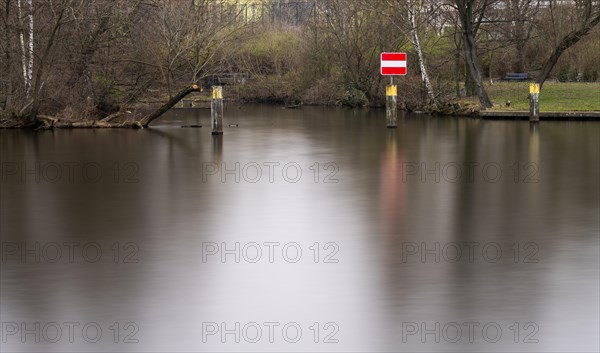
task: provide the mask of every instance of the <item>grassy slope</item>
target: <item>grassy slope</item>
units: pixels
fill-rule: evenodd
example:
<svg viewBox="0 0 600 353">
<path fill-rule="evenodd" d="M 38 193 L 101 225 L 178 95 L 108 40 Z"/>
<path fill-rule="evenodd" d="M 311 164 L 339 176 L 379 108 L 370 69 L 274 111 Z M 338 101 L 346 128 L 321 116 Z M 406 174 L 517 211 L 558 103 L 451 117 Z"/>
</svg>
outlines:
<svg viewBox="0 0 600 353">
<path fill-rule="evenodd" d="M 540 111 L 600 111 L 600 83 L 572 83 L 546 82 L 540 94 Z M 495 107 L 491 110 L 508 110 L 512 111 L 519 110 L 529 110 L 528 92 L 529 94 L 529 82 L 496 82 L 492 85 L 487 85 L 487 90 Z M 511 107 L 506 106 L 506 101 L 511 101 Z"/>
</svg>

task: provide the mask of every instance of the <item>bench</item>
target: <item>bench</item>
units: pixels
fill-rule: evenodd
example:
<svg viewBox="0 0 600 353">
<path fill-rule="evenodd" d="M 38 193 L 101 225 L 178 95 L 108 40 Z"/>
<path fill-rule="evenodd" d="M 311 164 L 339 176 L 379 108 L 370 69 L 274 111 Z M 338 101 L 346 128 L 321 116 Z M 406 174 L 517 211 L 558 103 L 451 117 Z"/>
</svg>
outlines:
<svg viewBox="0 0 600 353">
<path fill-rule="evenodd" d="M 509 81 L 524 81 L 529 80 L 529 74 L 527 73 L 507 73 L 505 77 L 504 76 L 504 80 Z"/>
</svg>

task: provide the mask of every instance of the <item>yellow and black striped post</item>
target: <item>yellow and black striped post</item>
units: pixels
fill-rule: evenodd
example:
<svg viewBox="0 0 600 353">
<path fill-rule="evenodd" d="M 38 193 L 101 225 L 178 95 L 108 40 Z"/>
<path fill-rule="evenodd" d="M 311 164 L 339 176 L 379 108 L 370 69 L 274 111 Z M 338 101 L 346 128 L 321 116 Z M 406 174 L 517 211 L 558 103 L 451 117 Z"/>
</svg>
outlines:
<svg viewBox="0 0 600 353">
<path fill-rule="evenodd" d="M 397 128 L 397 86 L 392 84 L 386 87 L 386 118 L 387 128 Z"/>
<path fill-rule="evenodd" d="M 223 135 L 223 91 L 221 86 L 213 86 L 212 89 L 211 110 L 212 124 L 212 135 Z"/>
<path fill-rule="evenodd" d="M 530 121 L 531 123 L 535 123 L 539 122 L 539 103 L 540 85 L 536 83 L 531 83 L 530 86 Z"/>
</svg>

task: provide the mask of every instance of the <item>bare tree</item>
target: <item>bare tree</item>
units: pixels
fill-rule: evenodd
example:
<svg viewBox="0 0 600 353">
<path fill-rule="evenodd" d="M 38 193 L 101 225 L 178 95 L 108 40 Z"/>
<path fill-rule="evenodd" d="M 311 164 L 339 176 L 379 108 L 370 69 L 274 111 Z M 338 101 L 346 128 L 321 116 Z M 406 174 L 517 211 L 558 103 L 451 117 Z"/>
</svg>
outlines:
<svg viewBox="0 0 600 353">
<path fill-rule="evenodd" d="M 117 0 L 105 0 L 103 1 L 95 1 L 87 3 L 85 7 L 75 9 L 71 8 L 71 18 L 80 30 L 75 34 L 81 36 L 74 49 L 76 55 L 73 64 L 73 69 L 67 82 L 69 86 L 75 85 L 79 80 L 84 79 L 89 83 L 91 82 L 91 73 L 89 68 L 95 55 L 98 50 L 101 41 L 107 41 L 108 39 L 104 38 L 111 28 L 111 20 L 115 20 L 114 12 L 117 8 Z"/>
<path fill-rule="evenodd" d="M 483 71 L 480 65 L 477 52 L 476 37 L 476 32 L 481 24 L 487 9 L 495 0 L 481 0 L 480 7 L 477 15 L 475 10 L 476 0 L 454 0 L 456 6 L 461 24 L 464 52 L 469 73 L 474 82 L 481 107 L 484 109 L 492 107 L 492 104 L 483 84 Z"/>
<path fill-rule="evenodd" d="M 160 2 L 158 25 L 160 29 L 159 34 L 165 49 L 163 55 L 163 66 L 166 70 L 165 77 L 168 92 L 170 99 L 172 96 L 172 88 L 175 72 L 178 69 L 182 66 L 183 56 L 193 47 L 193 43 L 188 40 L 191 28 L 191 22 L 193 19 L 188 15 L 192 9 L 193 4 L 187 4 L 179 2 L 167 1 L 165 2 Z"/>
<path fill-rule="evenodd" d="M 29 115 L 30 121 L 34 121 L 38 113 L 40 93 L 43 84 L 43 80 L 45 73 L 45 66 L 51 50 L 55 43 L 56 36 L 62 24 L 63 17 L 69 5 L 69 0 L 59 5 L 54 5 L 51 0 L 48 5 L 52 14 L 53 25 L 50 34 L 43 51 L 40 56 L 34 82 L 34 88 L 32 96 L 31 112 Z M 33 34 L 31 34 L 32 38 Z"/>
<path fill-rule="evenodd" d="M 419 27 L 416 18 L 422 11 L 423 2 L 415 0 L 408 0 L 408 20 L 410 28 L 410 34 L 411 42 L 416 51 L 418 56 L 421 78 L 426 88 L 429 99 L 437 105 L 439 105 L 438 101 L 429 77 L 419 35 Z"/>
<path fill-rule="evenodd" d="M 560 7 L 569 6 L 573 11 L 572 21 L 575 25 L 573 29 L 559 39 L 550 56 L 546 61 L 544 65 L 541 73 L 537 80 L 541 88 L 547 79 L 563 53 L 568 49 L 579 42 L 582 38 L 589 34 L 592 29 L 600 23 L 600 1 L 594 0 L 575 0 L 564 5 L 564 1 L 550 0 L 549 5 L 553 26 L 559 27 L 555 19 L 554 12 L 555 8 Z"/>
<path fill-rule="evenodd" d="M 431 82 L 426 63 L 426 55 L 423 50 L 420 32 L 424 23 L 428 23 L 435 14 L 440 6 L 427 0 L 385 0 L 387 6 L 383 10 L 383 15 L 389 16 L 394 26 L 399 29 L 401 34 L 407 37 L 412 45 L 417 55 L 419 67 L 419 71 L 423 85 L 427 91 L 427 95 L 430 101 L 437 105 L 439 104 L 435 90 Z M 364 0 L 367 7 L 373 9 L 370 1 Z"/>
<path fill-rule="evenodd" d="M 515 60 L 513 64 L 513 70 L 516 72 L 525 72 L 525 48 L 532 35 L 534 27 L 534 18 L 539 10 L 540 5 L 540 1 L 534 0 L 504 0 L 504 6 L 506 9 L 506 16 L 505 21 L 510 24 L 506 33 L 510 42 L 514 43 L 515 51 Z"/>
<path fill-rule="evenodd" d="M 227 16 L 223 16 L 223 9 L 232 8 L 223 0 L 198 0 L 191 2 L 161 1 L 156 4 L 158 9 L 156 22 L 157 34 L 160 39 L 160 44 L 154 48 L 154 55 L 160 58 L 168 93 L 171 98 L 173 94 L 173 86 L 182 81 L 188 84 L 197 82 L 206 75 L 213 60 L 221 47 L 231 40 L 244 23 L 238 21 L 241 10 L 237 9 L 227 12 Z"/>
<path fill-rule="evenodd" d="M 195 4 L 193 15 L 195 19 L 192 24 L 191 35 L 193 46 L 186 57 L 187 64 L 191 73 L 191 78 L 190 82 L 196 82 L 211 74 L 217 74 L 221 71 L 218 65 L 212 65 L 218 53 L 230 43 L 236 41 L 245 24 L 236 20 L 240 17 L 242 9 L 238 9 L 234 11 L 234 15 L 224 19 L 216 16 L 216 7 L 224 3 L 222 1 L 206 0 L 195 0 Z"/>
<path fill-rule="evenodd" d="M 13 88 L 12 83 L 12 64 L 11 62 L 12 58 L 11 54 L 12 50 L 11 44 L 12 38 L 12 29 L 10 21 L 11 15 L 10 8 L 11 10 L 11 0 L 4 0 L 2 3 L 2 19 L 4 26 L 4 41 L 0 45 L 4 52 L 4 72 L 0 80 L 0 84 L 4 91 L 4 101 L 2 106 L 4 110 L 9 110 L 12 105 Z"/>
<path fill-rule="evenodd" d="M 29 8 L 25 9 L 20 0 L 17 0 L 17 4 L 20 27 L 19 33 L 21 49 L 22 61 L 23 79 L 26 95 L 29 98 L 33 76 L 34 46 L 34 27 L 33 12 L 34 10 L 32 0 L 26 0 Z M 22 15 L 27 10 L 28 11 L 27 15 Z M 23 23 L 25 20 L 26 24 Z"/>
<path fill-rule="evenodd" d="M 378 91 L 382 78 L 377 72 L 379 64 L 379 55 L 385 49 L 390 50 L 400 46 L 405 39 L 394 35 L 389 29 L 390 24 L 388 20 L 380 15 L 384 4 L 379 2 L 373 2 L 370 9 L 365 9 L 360 0 L 331 0 L 321 4 L 320 15 L 322 20 L 317 21 L 313 29 L 321 35 L 321 40 L 326 43 L 337 59 L 337 63 L 342 69 L 347 84 L 352 88 L 364 93 L 372 105 L 378 98 Z"/>
</svg>

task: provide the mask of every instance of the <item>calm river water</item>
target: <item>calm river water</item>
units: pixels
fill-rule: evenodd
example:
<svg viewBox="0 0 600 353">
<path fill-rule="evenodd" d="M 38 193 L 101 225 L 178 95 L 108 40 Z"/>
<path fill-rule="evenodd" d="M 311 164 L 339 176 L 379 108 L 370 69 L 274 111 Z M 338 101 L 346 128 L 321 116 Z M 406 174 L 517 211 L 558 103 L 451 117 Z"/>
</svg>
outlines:
<svg viewBox="0 0 600 353">
<path fill-rule="evenodd" d="M 600 124 L 596 122 L 543 122 L 534 130 L 527 122 L 402 116 L 397 130 L 386 130 L 384 112 L 312 108 L 289 110 L 271 107 L 246 106 L 227 109 L 225 115 L 225 136 L 211 137 L 208 110 L 174 109 L 147 130 L 108 130 L 0 131 L 1 183 L 0 206 L 2 251 L 1 288 L 2 351 L 83 351 L 94 352 L 129 351 L 210 352 L 311 351 L 326 352 L 457 351 L 527 351 L 599 351 Z M 205 127 L 198 129 L 179 127 L 199 121 Z"/>
</svg>

